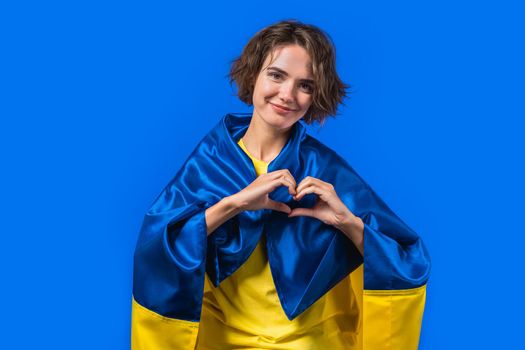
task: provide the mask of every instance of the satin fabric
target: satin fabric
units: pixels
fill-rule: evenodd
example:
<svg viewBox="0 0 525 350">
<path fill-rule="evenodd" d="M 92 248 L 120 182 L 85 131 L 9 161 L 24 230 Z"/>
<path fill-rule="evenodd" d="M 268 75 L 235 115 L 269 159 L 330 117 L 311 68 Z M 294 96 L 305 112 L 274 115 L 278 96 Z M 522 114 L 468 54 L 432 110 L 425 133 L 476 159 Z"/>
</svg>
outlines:
<svg viewBox="0 0 525 350">
<path fill-rule="evenodd" d="M 305 132 L 305 128 L 300 121 L 294 125 L 290 138 L 279 154 L 268 166 L 268 172 L 288 168 L 298 183 L 306 176 L 312 176 L 332 184 L 341 199 L 354 214 L 362 218 L 365 224 L 365 257 L 361 256 L 350 240 L 335 228 L 310 217 L 288 218 L 286 214 L 267 210 L 245 211 L 224 223 L 207 238 L 204 211 L 221 199 L 239 191 L 255 180 L 256 174 L 250 159 L 236 144 L 249 125 L 250 114 L 227 114 L 199 143 L 172 180 L 158 196 L 145 216 L 135 251 L 133 295 L 136 302 L 145 308 L 165 317 L 196 322 L 200 320 L 205 271 L 213 284 L 217 286 L 246 262 L 260 240 L 263 228 L 266 234 L 266 246 L 270 267 L 282 310 L 291 321 L 355 269 L 364 261 L 364 277 L 365 289 L 386 290 L 417 288 L 426 283 L 431 268 L 427 251 L 418 235 L 396 216 L 343 158 Z M 316 196 L 308 195 L 298 202 L 294 201 L 285 188 L 281 187 L 269 195 L 272 199 L 284 202 L 293 207 L 311 207 Z"/>
<path fill-rule="evenodd" d="M 313 304 L 304 312 L 291 321 L 285 316 L 279 301 L 268 262 L 265 235 L 263 234 L 255 249 L 245 263 L 217 287 L 213 286 L 206 277 L 203 305 L 198 339 L 196 350 L 221 349 L 244 349 L 248 348 L 267 349 L 340 349 L 355 350 L 362 349 L 359 341 L 361 309 L 356 294 L 362 294 L 354 288 L 362 288 L 362 283 L 352 284 L 349 276 L 345 278 Z M 266 173 L 268 164 L 251 156 L 240 139 L 239 145 L 252 160 L 257 175 Z"/>
<path fill-rule="evenodd" d="M 160 315 L 142 306 L 133 297 L 132 302 L 131 344 L 131 350 L 194 350 L 199 332 L 199 322 L 186 321 L 170 318 Z"/>
<path fill-rule="evenodd" d="M 418 349 L 422 321 L 426 297 L 426 284 L 421 287 L 403 290 L 364 290 L 363 301 L 364 306 L 363 327 L 364 350 L 414 350 Z"/>
</svg>

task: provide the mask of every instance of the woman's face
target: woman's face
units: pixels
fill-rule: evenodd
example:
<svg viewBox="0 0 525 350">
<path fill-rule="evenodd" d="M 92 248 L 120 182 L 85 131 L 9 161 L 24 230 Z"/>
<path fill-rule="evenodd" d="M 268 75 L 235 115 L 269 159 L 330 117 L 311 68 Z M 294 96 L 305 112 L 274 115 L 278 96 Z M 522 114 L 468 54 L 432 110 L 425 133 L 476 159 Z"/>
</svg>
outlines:
<svg viewBox="0 0 525 350">
<path fill-rule="evenodd" d="M 312 96 L 314 85 L 311 69 L 311 60 L 306 50 L 300 46 L 291 44 L 278 47 L 274 50 L 273 62 L 270 62 L 270 55 L 267 56 L 261 70 L 258 75 L 255 83 L 253 95 L 254 117 L 260 118 L 265 123 L 278 130 L 287 130 L 305 115 L 312 103 Z"/>
</svg>

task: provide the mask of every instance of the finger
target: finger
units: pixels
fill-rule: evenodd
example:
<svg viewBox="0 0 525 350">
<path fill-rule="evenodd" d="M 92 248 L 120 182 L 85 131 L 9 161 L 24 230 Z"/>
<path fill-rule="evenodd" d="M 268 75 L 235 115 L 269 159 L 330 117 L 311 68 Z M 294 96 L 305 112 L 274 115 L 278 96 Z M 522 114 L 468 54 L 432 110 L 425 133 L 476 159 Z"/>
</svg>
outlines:
<svg viewBox="0 0 525 350">
<path fill-rule="evenodd" d="M 288 169 L 284 169 L 286 174 L 289 179 L 291 179 L 292 183 L 293 183 L 293 187 L 296 188 L 297 186 L 296 180 L 295 179 L 291 173 Z"/>
<path fill-rule="evenodd" d="M 297 192 L 299 192 L 304 188 L 309 186 L 313 184 L 313 180 L 316 179 L 310 176 L 307 176 L 302 180 L 296 188 Z"/>
<path fill-rule="evenodd" d="M 272 179 L 275 179 L 280 177 L 283 176 L 286 178 L 293 184 L 294 188 L 297 186 L 296 180 L 288 169 L 281 169 L 270 173 Z"/>
<path fill-rule="evenodd" d="M 284 173 L 283 178 L 287 183 L 288 190 L 291 196 L 296 194 L 296 189 L 295 180 L 289 175 L 285 174 Z"/>
<path fill-rule="evenodd" d="M 279 211 L 288 214 L 291 212 L 291 208 L 287 205 L 281 202 L 276 201 L 269 199 L 267 208 L 273 210 Z"/>
<path fill-rule="evenodd" d="M 296 208 L 292 210 L 291 211 L 288 215 L 288 217 L 307 216 L 316 218 L 314 210 L 310 208 Z"/>
<path fill-rule="evenodd" d="M 295 195 L 296 193 L 295 187 L 292 184 L 289 180 L 283 177 L 275 179 L 271 182 L 271 186 L 269 191 L 268 193 L 274 190 L 278 187 L 280 186 L 284 186 L 288 187 L 288 190 L 291 195 Z"/>
<path fill-rule="evenodd" d="M 270 176 L 274 178 L 280 177 L 285 174 L 288 175 L 287 170 L 288 169 L 280 169 L 269 173 L 266 173 Z"/>
<path fill-rule="evenodd" d="M 305 195 L 311 193 L 318 193 L 319 189 L 315 184 L 311 184 L 307 187 L 303 187 L 300 191 L 299 190 L 295 196 L 293 196 L 294 200 L 299 200 L 303 198 L 304 196 Z"/>
<path fill-rule="evenodd" d="M 270 174 L 277 174 L 286 173 L 291 176 L 293 177 L 291 173 L 288 168 L 282 168 L 284 169 L 279 169 L 269 173 Z"/>
<path fill-rule="evenodd" d="M 297 187 L 296 189 L 298 193 L 304 188 L 309 186 L 314 185 L 327 191 L 330 191 L 334 189 L 333 185 L 329 183 L 314 177 L 308 176 L 306 176 Z"/>
</svg>

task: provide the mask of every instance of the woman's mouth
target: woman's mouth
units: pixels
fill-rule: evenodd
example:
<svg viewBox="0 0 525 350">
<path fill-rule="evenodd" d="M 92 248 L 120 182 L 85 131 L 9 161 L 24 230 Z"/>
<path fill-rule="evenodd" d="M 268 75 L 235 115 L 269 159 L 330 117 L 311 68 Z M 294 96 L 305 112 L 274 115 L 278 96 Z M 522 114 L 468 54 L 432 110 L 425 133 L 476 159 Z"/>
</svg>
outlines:
<svg viewBox="0 0 525 350">
<path fill-rule="evenodd" d="M 287 114 L 292 112 L 296 110 L 292 109 L 282 106 L 274 104 L 270 102 L 269 102 L 273 109 L 275 111 L 280 114 Z"/>
</svg>

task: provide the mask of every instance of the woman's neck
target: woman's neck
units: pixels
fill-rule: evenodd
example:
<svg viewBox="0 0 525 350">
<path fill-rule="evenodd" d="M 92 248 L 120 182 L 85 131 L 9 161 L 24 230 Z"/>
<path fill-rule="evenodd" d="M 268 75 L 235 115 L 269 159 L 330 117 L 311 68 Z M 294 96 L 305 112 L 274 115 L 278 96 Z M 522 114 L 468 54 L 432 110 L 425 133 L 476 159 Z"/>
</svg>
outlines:
<svg viewBox="0 0 525 350">
<path fill-rule="evenodd" d="M 245 134 L 242 138 L 244 144 L 251 156 L 266 163 L 270 163 L 280 152 L 285 145 L 290 135 L 291 128 L 285 131 L 275 129 L 256 116 L 252 116 L 250 124 Z"/>
</svg>

